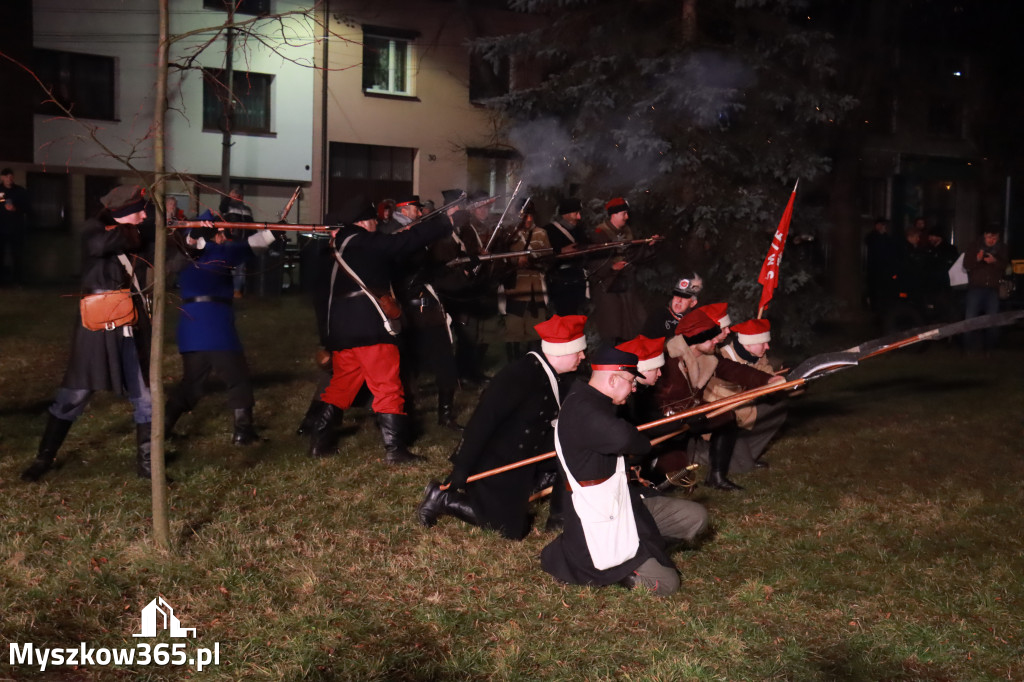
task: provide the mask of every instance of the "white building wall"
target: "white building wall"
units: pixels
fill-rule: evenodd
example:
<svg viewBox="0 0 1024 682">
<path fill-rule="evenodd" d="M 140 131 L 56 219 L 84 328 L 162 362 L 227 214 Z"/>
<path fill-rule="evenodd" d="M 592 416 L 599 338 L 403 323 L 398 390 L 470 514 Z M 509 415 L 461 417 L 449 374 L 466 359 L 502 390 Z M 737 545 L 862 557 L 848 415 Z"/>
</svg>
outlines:
<svg viewBox="0 0 1024 682">
<path fill-rule="evenodd" d="M 128 173 L 124 159 L 142 171 L 152 171 L 152 142 L 150 135 L 154 106 L 158 17 L 156 3 L 151 0 L 93 0 L 86 8 L 75 0 L 36 0 L 33 4 L 36 47 L 115 57 L 116 121 L 71 121 L 36 115 L 34 139 L 36 163 L 57 169 L 105 169 Z M 231 175 L 238 178 L 309 182 L 312 177 L 314 24 L 297 16 L 284 21 L 288 43 L 275 52 L 251 38 L 238 37 L 234 60 L 237 69 L 275 74 L 272 95 L 272 135 L 233 135 Z M 194 175 L 220 176 L 222 133 L 202 131 L 202 79 L 198 71 L 174 76 L 169 84 L 171 98 L 167 121 L 167 165 L 170 172 Z M 171 0 L 171 34 L 178 35 L 222 24 L 227 13 L 202 8 L 202 0 Z M 195 65 L 223 69 L 225 42 L 221 36 L 195 59 Z M 196 47 L 211 38 L 213 32 L 202 32 L 173 44 L 170 61 L 178 61 L 193 53 Z M 278 13 L 301 9 L 300 3 L 277 0 L 273 8 Z M 282 30 L 275 21 L 257 20 L 251 30 L 268 34 L 272 26 Z M 251 16 L 239 15 L 235 21 L 252 20 Z"/>
</svg>

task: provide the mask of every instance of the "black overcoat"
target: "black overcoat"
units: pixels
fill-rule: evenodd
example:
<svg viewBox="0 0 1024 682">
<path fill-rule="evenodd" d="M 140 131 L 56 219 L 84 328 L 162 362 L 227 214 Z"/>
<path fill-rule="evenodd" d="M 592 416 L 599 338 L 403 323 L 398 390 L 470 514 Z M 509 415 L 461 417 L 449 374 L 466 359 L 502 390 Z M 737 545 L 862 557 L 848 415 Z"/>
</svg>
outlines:
<svg viewBox="0 0 1024 682">
<path fill-rule="evenodd" d="M 135 261 L 135 255 L 143 246 L 138 227 L 120 223 L 108 230 L 100 220 L 90 219 L 82 225 L 82 296 L 101 290 L 128 289 L 131 281 L 118 256 L 124 253 L 137 271 L 141 267 Z M 121 396 L 125 393 L 125 385 L 122 371 L 120 343 L 126 332 L 123 328 L 106 331 L 91 331 L 82 326 L 81 316 L 78 312 L 75 320 L 69 364 L 61 384 L 66 389 L 110 390 Z M 131 286 L 138 319 L 138 323 L 131 328 L 144 380 L 148 383 L 148 362 L 150 346 L 150 320 L 143 301 L 135 287 Z"/>
<path fill-rule="evenodd" d="M 462 488 L 467 476 L 552 451 L 554 447 L 552 422 L 558 415 L 559 405 L 553 394 L 548 376 L 541 364 L 547 361 L 528 354 L 504 367 L 492 380 L 481 396 L 478 404 L 464 431 L 462 440 L 452 458 L 453 465 L 452 486 Z M 530 531 L 528 502 L 540 464 L 533 464 L 486 478 L 464 486 L 485 525 L 512 539 L 523 539 Z M 555 374 L 560 396 L 564 396 L 569 383 L 566 375 Z M 554 462 L 549 461 L 545 465 L 550 468 Z"/>
<path fill-rule="evenodd" d="M 339 248 L 345 243 L 342 255 L 346 263 L 360 278 L 366 287 L 379 295 L 388 292 L 395 273 L 396 261 L 407 257 L 450 232 L 452 226 L 446 217 L 441 216 L 392 235 L 368 231 L 358 226 L 345 226 L 340 229 L 334 239 L 334 244 Z M 383 320 L 372 302 L 349 275 L 339 267 L 333 277 L 333 286 L 330 290 L 326 345 L 327 350 L 339 351 L 357 347 L 396 343 L 396 338 L 385 329 Z"/>
<path fill-rule="evenodd" d="M 651 448 L 650 440 L 632 425 L 616 416 L 616 408 L 610 399 L 582 380 L 578 380 L 573 385 L 563 404 L 559 418 L 558 431 L 563 453 L 570 472 L 577 481 L 606 479 L 615 473 L 618 455 L 646 454 Z M 653 558 L 665 566 L 673 565 L 666 552 L 665 543 L 637 488 L 630 485 L 631 500 L 640 543 L 637 553 L 633 558 L 618 566 L 603 570 L 594 568 L 579 518 L 572 504 L 570 494 L 564 508 L 564 532 L 542 550 L 541 559 L 543 569 L 562 582 L 585 585 L 608 585 L 618 582 L 629 575 L 646 560 Z"/>
</svg>

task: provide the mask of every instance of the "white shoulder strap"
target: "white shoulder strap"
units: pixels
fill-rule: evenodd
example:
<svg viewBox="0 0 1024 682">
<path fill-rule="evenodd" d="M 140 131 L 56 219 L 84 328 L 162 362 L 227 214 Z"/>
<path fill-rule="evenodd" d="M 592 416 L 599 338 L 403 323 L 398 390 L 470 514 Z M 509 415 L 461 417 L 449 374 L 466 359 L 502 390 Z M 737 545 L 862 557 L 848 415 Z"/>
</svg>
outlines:
<svg viewBox="0 0 1024 682">
<path fill-rule="evenodd" d="M 548 376 L 552 391 L 556 401 L 556 404 L 560 405 L 561 403 L 557 380 L 552 370 L 542 356 L 535 351 L 532 351 L 527 354 L 535 356 Z"/>
<path fill-rule="evenodd" d="M 555 420 L 554 438 L 556 454 L 560 462 L 567 481 L 573 493 L 578 492 L 581 488 L 578 482 L 571 474 L 564 458 L 558 432 L 559 421 Z M 620 473 L 625 471 L 624 456 L 617 457 L 616 473 Z"/>
</svg>

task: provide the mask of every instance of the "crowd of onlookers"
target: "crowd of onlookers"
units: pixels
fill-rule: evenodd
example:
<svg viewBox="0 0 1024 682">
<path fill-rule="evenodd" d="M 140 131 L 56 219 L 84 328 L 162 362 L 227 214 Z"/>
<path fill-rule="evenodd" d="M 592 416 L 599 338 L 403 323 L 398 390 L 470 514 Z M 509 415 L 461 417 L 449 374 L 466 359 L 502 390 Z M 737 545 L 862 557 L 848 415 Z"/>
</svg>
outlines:
<svg viewBox="0 0 1024 682">
<path fill-rule="evenodd" d="M 901 239 L 891 234 L 888 219 L 878 218 L 865 239 L 865 283 L 868 302 L 885 330 L 894 330 L 999 312 L 1000 298 L 1008 295 L 1006 273 L 1009 262 L 1008 251 L 997 226 L 985 227 L 974 242 L 968 244 L 962 253 L 949 241 L 944 230 L 938 227 L 927 228 L 924 218 L 918 218 Z M 995 342 L 994 328 L 981 336 L 968 336 L 968 348 L 990 348 Z"/>
</svg>

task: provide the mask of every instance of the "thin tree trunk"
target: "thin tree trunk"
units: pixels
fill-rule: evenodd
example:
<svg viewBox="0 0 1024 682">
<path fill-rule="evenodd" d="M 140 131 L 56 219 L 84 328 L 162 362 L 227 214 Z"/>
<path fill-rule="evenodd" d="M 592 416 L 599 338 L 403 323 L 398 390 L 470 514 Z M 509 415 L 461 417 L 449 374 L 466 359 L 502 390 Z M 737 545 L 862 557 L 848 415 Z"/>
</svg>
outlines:
<svg viewBox="0 0 1024 682">
<path fill-rule="evenodd" d="M 234 5 L 230 1 L 227 5 L 228 11 L 228 26 L 226 30 L 226 38 L 224 84 L 227 92 L 222 109 L 222 151 L 221 174 L 221 191 L 226 194 L 230 191 L 231 173 L 231 157 L 233 114 L 235 104 L 233 84 L 234 79 L 233 64 L 234 36 Z"/>
<path fill-rule="evenodd" d="M 159 0 L 159 36 L 157 66 L 156 97 L 154 112 L 154 165 L 155 241 L 152 319 L 151 359 L 149 375 L 153 406 L 151 445 L 151 476 L 153 536 L 158 546 L 166 551 L 170 549 L 169 512 L 164 451 L 164 407 L 165 403 L 162 377 L 166 267 L 166 233 L 164 196 L 165 176 L 165 115 L 167 108 L 167 83 L 169 40 L 169 17 L 168 0 Z"/>
</svg>

